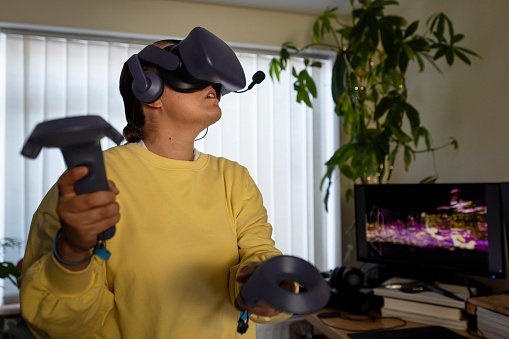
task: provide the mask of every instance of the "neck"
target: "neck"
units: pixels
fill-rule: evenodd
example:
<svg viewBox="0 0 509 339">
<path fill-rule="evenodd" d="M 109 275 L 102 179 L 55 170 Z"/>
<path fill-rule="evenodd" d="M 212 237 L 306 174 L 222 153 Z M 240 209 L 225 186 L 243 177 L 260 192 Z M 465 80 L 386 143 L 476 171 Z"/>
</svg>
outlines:
<svg viewBox="0 0 509 339">
<path fill-rule="evenodd" d="M 194 161 L 194 142 L 183 142 L 176 139 L 176 138 L 169 137 L 165 140 L 153 140 L 147 139 L 143 140 L 148 150 L 160 156 L 171 159 L 189 161 Z"/>
</svg>

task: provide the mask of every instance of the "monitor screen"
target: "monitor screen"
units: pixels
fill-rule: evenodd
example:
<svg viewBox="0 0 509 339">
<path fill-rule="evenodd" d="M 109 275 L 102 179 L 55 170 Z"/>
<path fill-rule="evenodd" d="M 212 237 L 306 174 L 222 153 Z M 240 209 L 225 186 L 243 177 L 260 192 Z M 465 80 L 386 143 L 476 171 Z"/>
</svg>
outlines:
<svg viewBox="0 0 509 339">
<path fill-rule="evenodd" d="M 505 256 L 500 195 L 500 185 L 493 183 L 461 183 L 459 184 L 396 184 L 374 185 L 355 185 L 355 192 L 357 256 L 358 261 L 377 263 L 410 268 L 495 278 L 505 278 Z"/>
</svg>

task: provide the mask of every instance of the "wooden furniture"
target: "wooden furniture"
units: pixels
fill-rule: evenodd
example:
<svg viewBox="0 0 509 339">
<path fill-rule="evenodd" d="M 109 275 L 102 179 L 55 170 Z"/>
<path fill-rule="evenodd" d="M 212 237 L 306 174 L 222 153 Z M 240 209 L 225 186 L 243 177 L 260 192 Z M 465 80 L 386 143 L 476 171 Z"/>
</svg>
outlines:
<svg viewBox="0 0 509 339">
<path fill-rule="evenodd" d="M 308 323 L 326 336 L 331 339 L 349 339 L 348 334 L 361 331 L 378 330 L 390 329 L 396 327 L 400 329 L 420 327 L 432 325 L 406 321 L 405 324 L 402 320 L 391 318 L 381 318 L 377 312 L 372 312 L 365 315 L 357 315 L 332 309 L 324 309 L 318 312 L 303 316 Z M 343 317 L 318 318 L 318 314 L 326 312 L 341 312 Z M 450 329 L 468 338 L 479 338 L 469 334 L 465 330 Z M 312 338 L 312 335 L 305 337 Z M 353 320 L 348 320 L 348 318 Z"/>
<path fill-rule="evenodd" d="M 5 304 L 1 306 L 0 307 L 0 316 L 4 317 L 5 318 L 15 318 L 20 316 L 21 314 L 20 309 L 20 305 L 21 304 L 18 303 L 14 304 Z"/>
</svg>

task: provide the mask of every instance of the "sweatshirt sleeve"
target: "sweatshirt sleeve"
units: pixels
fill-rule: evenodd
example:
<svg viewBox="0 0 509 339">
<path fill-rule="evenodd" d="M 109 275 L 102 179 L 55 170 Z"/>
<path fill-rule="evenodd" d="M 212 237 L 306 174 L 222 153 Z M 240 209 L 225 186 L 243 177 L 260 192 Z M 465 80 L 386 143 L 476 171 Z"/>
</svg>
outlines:
<svg viewBox="0 0 509 339">
<path fill-rule="evenodd" d="M 240 292 L 241 284 L 236 281 L 237 275 L 240 270 L 249 263 L 259 261 L 264 261 L 274 256 L 283 255 L 275 246 L 272 236 L 272 227 L 268 220 L 267 212 L 263 204 L 263 200 L 260 192 L 247 170 L 245 170 L 243 180 L 244 185 L 242 189 L 241 199 L 235 199 L 232 203 L 236 219 L 237 239 L 240 260 L 239 264 L 230 269 L 230 296 L 233 303 Z M 259 323 L 269 323 L 278 322 L 288 318 L 292 315 L 284 312 L 279 315 L 271 318 L 253 315 L 251 317 L 252 320 Z"/>
<path fill-rule="evenodd" d="M 114 298 L 107 285 L 105 262 L 94 256 L 86 269 L 78 272 L 71 271 L 63 267 L 54 256 L 52 250 L 53 239 L 57 231 L 61 226 L 56 211 L 56 207 L 58 196 L 58 190 L 55 185 L 48 193 L 41 203 L 33 218 L 27 243 L 23 264 L 23 271 L 18 283 L 20 287 L 20 300 L 22 316 L 28 324 L 34 335 L 39 338 L 77 338 L 89 336 L 101 328 L 104 320 L 109 311 L 113 308 Z"/>
</svg>

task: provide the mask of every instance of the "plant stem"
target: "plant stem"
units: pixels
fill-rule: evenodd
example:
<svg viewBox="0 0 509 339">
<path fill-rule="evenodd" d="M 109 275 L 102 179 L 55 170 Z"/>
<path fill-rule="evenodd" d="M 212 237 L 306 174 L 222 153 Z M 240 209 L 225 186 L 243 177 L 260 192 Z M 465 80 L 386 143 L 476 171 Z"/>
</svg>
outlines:
<svg viewBox="0 0 509 339">
<path fill-rule="evenodd" d="M 307 45 L 300 49 L 299 48 L 299 53 L 303 53 L 300 51 L 303 51 L 316 46 L 326 47 L 332 50 L 339 51 L 341 50 L 341 46 L 340 48 L 339 43 L 337 46 L 332 44 L 318 43 L 311 43 Z"/>
<path fill-rule="evenodd" d="M 8 278 L 14 285 L 14 286 L 18 287 L 17 283 L 11 276 L 7 276 L 7 280 Z"/>
<path fill-rule="evenodd" d="M 399 144 L 398 142 L 394 150 L 393 151 L 395 155 L 394 156 L 391 160 L 389 164 L 389 166 L 387 180 L 386 182 L 389 183 L 392 175 L 393 170 L 396 157 L 397 153 L 397 151 L 399 148 Z"/>
<path fill-rule="evenodd" d="M 418 153 L 421 153 L 434 152 L 444 148 L 450 145 L 452 143 L 447 143 L 445 144 L 435 148 L 426 149 L 422 150 L 416 150 L 412 152 L 416 154 Z"/>
</svg>

